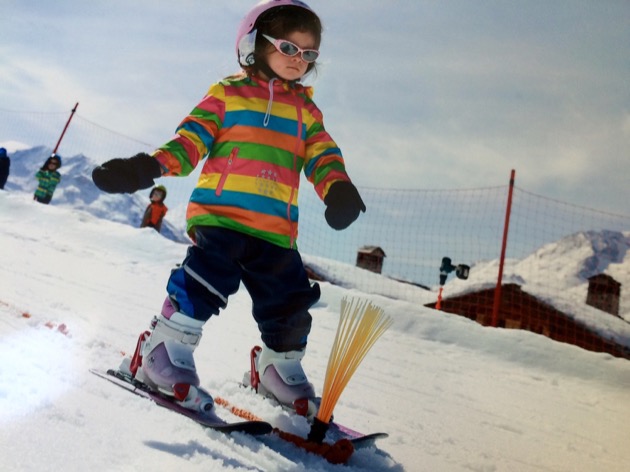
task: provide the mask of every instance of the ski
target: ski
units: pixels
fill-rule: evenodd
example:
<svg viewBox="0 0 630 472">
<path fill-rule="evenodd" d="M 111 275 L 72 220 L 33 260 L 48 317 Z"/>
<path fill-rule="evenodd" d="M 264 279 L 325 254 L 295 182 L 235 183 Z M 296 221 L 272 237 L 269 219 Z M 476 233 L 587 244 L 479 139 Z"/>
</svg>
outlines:
<svg viewBox="0 0 630 472">
<path fill-rule="evenodd" d="M 336 442 L 343 439 L 348 439 L 353 445 L 355 449 L 367 448 L 376 446 L 377 440 L 388 438 L 389 434 L 385 432 L 365 433 L 354 430 L 333 420 L 329 423 L 328 430 L 326 434 L 326 439 L 332 442 Z M 243 388 L 281 408 L 290 415 L 298 415 L 297 411 L 277 402 L 275 398 L 264 395 L 260 393 L 253 387 L 249 381 L 249 373 L 245 374 L 243 382 L 238 385 Z M 242 408 L 240 411 L 244 411 Z"/>
<path fill-rule="evenodd" d="M 270 434 L 310 452 L 319 455 L 329 462 L 335 464 L 347 463 L 353 452 L 358 449 L 374 447 L 377 440 L 388 436 L 387 433 L 364 434 L 331 422 L 326 437 L 327 441 L 322 443 L 310 441 L 294 434 L 283 431 L 277 428 L 248 411 L 234 406 L 227 400 L 219 397 L 215 398 L 215 406 L 208 412 L 197 412 L 183 407 L 174 402 L 170 398 L 151 390 L 143 383 L 118 370 L 112 369 L 105 371 L 90 368 L 90 372 L 103 379 L 138 396 L 152 401 L 158 405 L 189 418 L 204 427 L 227 434 L 235 432 L 245 433 L 258 437 L 263 437 Z M 231 413 L 245 419 L 242 421 L 228 422 L 215 413 L 216 406 L 220 406 Z"/>
<path fill-rule="evenodd" d="M 353 430 L 334 421 L 329 423 L 329 428 L 326 437 L 335 442 L 341 439 L 349 439 L 352 443 L 355 449 L 360 449 L 364 448 L 375 447 L 378 440 L 388 438 L 389 434 L 385 432 L 363 433 Z"/>
<path fill-rule="evenodd" d="M 204 427 L 228 434 L 234 432 L 241 432 L 256 436 L 263 435 L 271 433 L 273 428 L 269 423 L 262 421 L 249 421 L 227 422 L 215 413 L 214 408 L 208 412 L 197 412 L 183 407 L 174 402 L 169 398 L 157 392 L 151 390 L 144 384 L 135 380 L 116 370 L 112 369 L 107 370 L 106 372 L 90 368 L 90 372 L 101 378 L 105 379 L 113 384 L 139 396 L 152 401 L 160 406 L 187 417 Z"/>
</svg>

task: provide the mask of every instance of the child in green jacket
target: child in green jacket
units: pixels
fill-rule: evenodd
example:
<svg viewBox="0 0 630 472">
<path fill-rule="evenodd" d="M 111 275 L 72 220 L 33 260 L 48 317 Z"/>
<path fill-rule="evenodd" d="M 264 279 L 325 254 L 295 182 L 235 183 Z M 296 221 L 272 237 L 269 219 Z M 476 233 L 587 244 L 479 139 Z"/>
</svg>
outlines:
<svg viewBox="0 0 630 472">
<path fill-rule="evenodd" d="M 36 178 L 38 179 L 38 186 L 34 195 L 34 200 L 46 204 L 50 203 L 54 192 L 61 179 L 61 174 L 56 170 L 61 167 L 61 157 L 54 153 L 45 161 L 45 163 L 36 174 Z"/>
</svg>

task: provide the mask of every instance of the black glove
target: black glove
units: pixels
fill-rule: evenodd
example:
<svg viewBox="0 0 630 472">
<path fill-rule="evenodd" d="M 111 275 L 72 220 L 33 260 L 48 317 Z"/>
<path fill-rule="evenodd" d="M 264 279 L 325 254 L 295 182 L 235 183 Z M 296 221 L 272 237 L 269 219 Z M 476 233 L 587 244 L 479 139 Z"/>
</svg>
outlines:
<svg viewBox="0 0 630 472">
<path fill-rule="evenodd" d="M 365 212 L 366 207 L 359 194 L 357 189 L 351 182 L 345 181 L 336 181 L 330 187 L 324 201 L 327 207 L 325 213 L 325 217 L 328 225 L 334 229 L 339 230 L 345 229 L 358 218 L 360 211 Z"/>
<path fill-rule="evenodd" d="M 93 170 L 92 174 L 92 178 L 96 186 L 103 191 L 110 193 L 132 193 L 138 190 L 148 188 L 154 185 L 154 179 L 161 176 L 161 169 L 157 160 L 146 153 L 140 153 L 130 158 L 116 158 L 108 161 Z"/>
</svg>

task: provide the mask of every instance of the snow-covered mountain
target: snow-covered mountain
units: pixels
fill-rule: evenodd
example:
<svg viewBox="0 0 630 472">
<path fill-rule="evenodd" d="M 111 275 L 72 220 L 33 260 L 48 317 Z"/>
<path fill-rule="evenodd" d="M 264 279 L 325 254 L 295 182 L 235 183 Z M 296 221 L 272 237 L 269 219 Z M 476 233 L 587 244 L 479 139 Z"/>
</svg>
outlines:
<svg viewBox="0 0 630 472">
<path fill-rule="evenodd" d="M 62 179 L 55 192 L 52 205 L 84 210 L 97 217 L 128 224 L 135 227 L 139 227 L 144 212 L 149 202 L 148 196 L 150 189 L 132 194 L 108 194 L 98 189 L 91 180 L 91 172 L 99 164 L 82 154 L 71 156 L 62 156 L 63 163 L 60 171 Z M 10 151 L 11 163 L 10 174 L 5 189 L 11 192 L 33 194 L 37 186 L 35 174 L 52 152 L 50 148 L 43 146 L 29 148 L 14 142 L 0 143 Z M 172 220 L 172 215 L 167 214 L 161 230 L 162 235 L 175 241 L 184 242 L 188 240 L 185 234 L 185 223 L 182 219 Z"/>
</svg>

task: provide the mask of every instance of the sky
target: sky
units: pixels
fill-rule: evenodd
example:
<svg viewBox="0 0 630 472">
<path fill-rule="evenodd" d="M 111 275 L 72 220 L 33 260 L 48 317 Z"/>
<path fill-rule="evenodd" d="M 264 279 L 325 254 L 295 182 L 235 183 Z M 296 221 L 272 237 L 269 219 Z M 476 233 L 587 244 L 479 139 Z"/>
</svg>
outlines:
<svg viewBox="0 0 630 472">
<path fill-rule="evenodd" d="M 318 74 L 306 80 L 315 87 L 315 100 L 324 113 L 326 127 L 342 149 L 350 175 L 359 187 L 419 189 L 473 188 L 508 184 L 511 169 L 516 169 L 516 185 L 536 194 L 614 213 L 629 214 L 630 187 L 627 183 L 630 166 L 630 49 L 630 3 L 625 0 L 572 0 L 512 2 L 485 0 L 400 0 L 388 1 L 313 0 L 309 3 L 321 17 L 325 28 Z M 168 2 L 110 0 L 106 2 L 0 0 L 3 25 L 0 31 L 0 109 L 36 112 L 63 112 L 79 102 L 78 116 L 157 147 L 169 139 L 181 119 L 195 106 L 213 82 L 238 70 L 234 48 L 236 25 L 254 2 L 243 0 L 218 1 L 188 0 Z"/>
<path fill-rule="evenodd" d="M 383 297 L 367 289 L 356 268 L 331 261 L 319 261 L 328 267 L 343 267 L 347 289 L 322 282 L 322 298 L 311 310 L 314 321 L 303 366 L 318 393 L 322 393 L 327 365 L 338 324 L 341 300 L 368 301 L 381 308 L 394 323 L 372 346 L 343 391 L 334 410 L 336 421 L 363 432 L 388 432 L 378 448 L 355 451 L 346 467 L 333 466 L 272 436 L 256 439 L 240 434 L 227 435 L 205 430 L 189 420 L 159 408 L 91 374 L 89 370 L 115 368 L 131 351 L 163 301 L 165 280 L 174 264 L 183 259 L 188 245 L 165 239 L 149 228 L 140 229 L 102 219 L 75 208 L 36 204 L 27 194 L 0 191 L 0 245 L 3 249 L 0 284 L 0 469 L 23 472 L 168 470 L 258 472 L 413 472 L 438 471 L 591 472 L 597 470 L 620 472 L 630 471 L 630 452 L 627 439 L 630 428 L 630 361 L 588 351 L 522 330 L 486 328 L 463 317 L 423 307 L 435 293 L 396 290 L 397 283 L 381 277 Z M 230 298 L 227 308 L 204 326 L 203 337 L 194 355 L 203 387 L 289 432 L 306 437 L 309 425 L 238 386 L 249 365 L 249 350 L 261 341 L 251 314 L 251 299 L 242 288 Z M 541 265 L 556 266 L 559 273 L 582 265 L 589 254 L 572 250 L 571 241 L 563 249 L 539 255 Z M 584 305 L 582 298 L 575 298 L 570 310 L 616 327 L 628 346 L 630 329 L 623 321 Z M 619 271 L 624 285 L 630 280 L 630 271 Z M 235 421 L 226 410 L 217 408 L 217 413 Z"/>
</svg>

